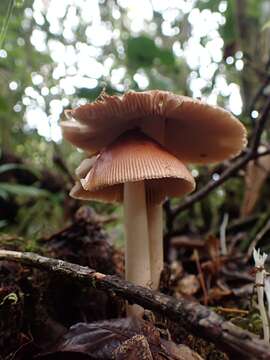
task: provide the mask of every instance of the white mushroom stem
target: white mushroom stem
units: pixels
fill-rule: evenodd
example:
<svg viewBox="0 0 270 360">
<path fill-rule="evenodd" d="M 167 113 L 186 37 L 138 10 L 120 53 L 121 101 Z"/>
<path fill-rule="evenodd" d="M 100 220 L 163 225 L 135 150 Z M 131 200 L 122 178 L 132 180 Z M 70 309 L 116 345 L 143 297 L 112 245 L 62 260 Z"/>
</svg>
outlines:
<svg viewBox="0 0 270 360">
<path fill-rule="evenodd" d="M 150 258 L 151 276 L 152 288 L 156 291 L 159 287 L 160 275 L 163 268 L 164 261 L 163 256 L 163 213 L 162 204 L 148 204 L 147 209 L 149 236 Z"/>
<path fill-rule="evenodd" d="M 126 280 L 127 280 L 137 285 L 145 286 L 149 286 L 151 281 L 150 262 L 148 235 L 147 213 L 146 208 L 145 185 L 143 180 L 138 182 L 130 182 L 124 184 L 124 216 L 126 240 L 125 261 L 125 266 Z M 141 315 L 143 310 L 141 307 L 133 306 L 128 309 L 129 315 Z"/>
</svg>

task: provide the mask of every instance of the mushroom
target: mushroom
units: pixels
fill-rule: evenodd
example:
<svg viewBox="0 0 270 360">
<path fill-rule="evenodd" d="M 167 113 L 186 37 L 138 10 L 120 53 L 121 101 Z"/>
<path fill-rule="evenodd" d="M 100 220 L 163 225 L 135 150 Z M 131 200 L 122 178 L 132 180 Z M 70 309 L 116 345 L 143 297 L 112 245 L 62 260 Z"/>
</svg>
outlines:
<svg viewBox="0 0 270 360">
<path fill-rule="evenodd" d="M 177 196 L 192 191 L 194 187 L 194 181 L 183 163 L 206 163 L 217 162 L 238 154 L 246 143 L 246 131 L 242 124 L 226 110 L 203 103 L 197 100 L 163 91 L 156 90 L 138 93 L 129 92 L 120 97 L 103 94 L 96 102 L 84 105 L 74 110 L 67 110 L 68 121 L 61 122 L 64 137 L 76 146 L 86 151 L 90 156 L 98 154 L 92 168 L 85 172 L 70 194 L 80 198 L 115 201 L 124 201 L 127 243 L 126 257 L 127 279 L 147 286 L 150 278 L 155 289 L 158 287 L 160 272 L 163 266 L 162 233 L 162 202 L 166 196 Z M 135 249 L 140 251 L 140 256 L 130 257 L 130 253 L 134 254 Z M 177 171 L 172 168 L 171 164 L 175 164 Z M 159 166 L 153 165 L 155 159 Z M 153 153 L 158 154 L 158 158 L 154 157 Z M 163 162 L 158 160 L 165 158 Z M 116 167 L 120 173 L 116 173 Z M 116 155 L 118 160 L 114 161 Z M 132 237 L 135 241 L 131 243 Z"/>
<path fill-rule="evenodd" d="M 76 173 L 80 180 L 70 192 L 73 197 L 90 199 L 108 202 L 124 202 L 124 213 L 126 240 L 126 279 L 138 285 L 158 287 L 160 273 L 163 268 L 163 262 L 162 211 L 160 205 L 167 196 L 180 196 L 191 191 L 195 188 L 194 179 L 182 162 L 168 152 L 160 145 L 139 130 L 130 130 L 123 134 L 103 150 L 93 163 L 88 159 L 78 168 Z M 141 307 L 131 307 L 131 314 L 141 314 Z"/>
</svg>

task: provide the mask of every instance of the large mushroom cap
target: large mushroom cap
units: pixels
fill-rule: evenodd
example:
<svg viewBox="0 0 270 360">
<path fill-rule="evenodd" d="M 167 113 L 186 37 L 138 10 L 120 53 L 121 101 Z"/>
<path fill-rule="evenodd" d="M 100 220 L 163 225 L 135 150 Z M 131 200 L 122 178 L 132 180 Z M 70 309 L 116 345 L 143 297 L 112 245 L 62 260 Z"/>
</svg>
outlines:
<svg viewBox="0 0 270 360">
<path fill-rule="evenodd" d="M 139 128 L 146 134 L 163 145 L 169 151 L 184 162 L 199 163 L 208 163 L 221 161 L 227 158 L 237 155 L 246 144 L 246 131 L 243 125 L 229 112 L 219 107 L 210 105 L 197 100 L 164 91 L 155 90 L 143 92 L 128 92 L 121 97 L 104 95 L 95 102 L 81 106 L 68 112 L 68 116 L 77 119 L 62 122 L 62 126 L 64 137 L 76 146 L 85 150 L 90 154 L 97 153 L 126 131 L 135 128 Z"/>
<path fill-rule="evenodd" d="M 158 203 L 163 201 L 166 196 L 179 196 L 191 192 L 195 187 L 194 179 L 182 162 L 162 148 L 160 145 L 142 133 L 137 131 L 130 131 L 121 136 L 113 143 L 103 150 L 94 163 L 86 167 L 80 167 L 84 170 L 78 172 L 82 187 L 78 182 L 72 190 L 71 196 L 86 199 L 92 199 L 104 201 L 123 201 L 123 184 L 128 182 L 145 181 L 147 201 Z"/>
</svg>

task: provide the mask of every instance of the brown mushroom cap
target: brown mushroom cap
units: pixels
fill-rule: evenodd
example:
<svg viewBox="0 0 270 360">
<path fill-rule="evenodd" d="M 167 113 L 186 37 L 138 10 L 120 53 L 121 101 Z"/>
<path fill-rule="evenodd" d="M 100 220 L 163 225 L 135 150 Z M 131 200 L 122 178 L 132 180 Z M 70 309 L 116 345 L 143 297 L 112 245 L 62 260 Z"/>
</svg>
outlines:
<svg viewBox="0 0 270 360">
<path fill-rule="evenodd" d="M 64 137 L 76 146 L 85 150 L 90 154 L 98 153 L 128 129 L 139 128 L 146 134 L 163 145 L 166 149 L 184 162 L 199 163 L 208 163 L 221 161 L 227 158 L 237 155 L 246 144 L 246 131 L 243 125 L 229 112 L 219 107 L 210 105 L 194 99 L 164 91 L 155 90 L 143 92 L 128 92 L 121 97 L 104 95 L 95 102 L 81 106 L 74 110 L 68 111 L 68 117 L 72 117 L 78 121 L 70 120 L 61 123 Z"/>
<path fill-rule="evenodd" d="M 135 130 L 123 134 L 114 142 L 101 152 L 90 169 L 85 167 L 83 172 L 80 172 L 81 181 L 81 185 L 77 183 L 71 192 L 71 196 L 83 199 L 93 199 L 103 201 L 123 201 L 123 184 L 127 182 L 145 181 L 147 200 L 156 203 L 163 201 L 166 196 L 180 196 L 194 190 L 195 186 L 194 179 L 182 162 L 162 148 L 163 147 L 144 134 Z"/>
</svg>

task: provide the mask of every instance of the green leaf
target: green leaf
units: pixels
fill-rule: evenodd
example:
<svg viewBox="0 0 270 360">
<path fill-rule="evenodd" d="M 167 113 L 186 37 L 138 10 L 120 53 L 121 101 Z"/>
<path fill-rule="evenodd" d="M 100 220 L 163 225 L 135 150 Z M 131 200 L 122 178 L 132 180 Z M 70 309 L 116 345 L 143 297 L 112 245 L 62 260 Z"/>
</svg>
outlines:
<svg viewBox="0 0 270 360">
<path fill-rule="evenodd" d="M 15 6 L 18 8 L 22 7 L 24 3 L 24 0 L 15 0 Z"/>
<path fill-rule="evenodd" d="M 160 62 L 164 65 L 169 66 L 173 66 L 175 63 L 175 58 L 173 54 L 172 50 L 168 49 L 160 49 L 159 52 L 159 56 Z"/>
<path fill-rule="evenodd" d="M 136 38 L 129 38 L 127 42 L 126 50 L 127 60 L 129 65 L 137 69 L 141 67 L 148 67 L 152 66 L 155 60 L 156 60 L 161 64 L 169 67 L 175 65 L 175 58 L 171 49 L 160 48 L 156 45 L 154 41 L 146 36 L 140 36 Z"/>
<path fill-rule="evenodd" d="M 0 229 L 5 227 L 8 223 L 6 220 L 0 220 Z M 1 197 L 1 193 L 0 195 Z"/>
<path fill-rule="evenodd" d="M 208 9 L 212 11 L 218 11 L 219 4 L 220 2 L 216 0 L 199 0 L 196 5 L 196 7 L 200 10 Z"/>
<path fill-rule="evenodd" d="M 4 199 L 5 200 L 9 199 L 8 198 L 8 193 L 2 189 L 0 187 L 0 198 Z"/>
<path fill-rule="evenodd" d="M 28 171 L 32 173 L 37 177 L 39 177 L 37 171 L 23 164 L 9 163 L 8 164 L 4 164 L 0 166 L 0 174 L 2 174 L 2 173 L 14 170 L 24 170 Z"/>
<path fill-rule="evenodd" d="M 263 31 L 269 28 L 270 28 L 270 20 L 269 20 L 263 25 L 262 30 Z"/>
<path fill-rule="evenodd" d="M 262 12 L 262 2 L 257 0 L 247 0 L 247 7 L 246 12 L 249 17 L 254 19 L 259 20 Z"/>
<path fill-rule="evenodd" d="M 1 183 L 0 184 L 0 195 L 2 191 L 12 195 L 22 196 L 33 197 L 48 197 L 51 195 L 50 192 L 46 191 L 47 190 L 37 188 L 33 186 L 28 186 L 19 184 Z"/>
<path fill-rule="evenodd" d="M 6 98 L 5 98 L 2 96 L 0 96 L 0 111 L 4 111 L 2 112 L 8 111 L 8 106 Z"/>
<path fill-rule="evenodd" d="M 226 22 L 221 28 L 221 35 L 225 43 L 226 44 L 230 44 L 234 42 L 237 38 L 237 31 L 235 11 L 235 1 L 233 0 L 228 0 L 227 3 L 227 9 L 224 15 L 226 18 Z"/>
<path fill-rule="evenodd" d="M 126 51 L 127 59 L 129 64 L 137 68 L 142 67 L 148 67 L 152 65 L 154 60 L 159 54 L 159 50 L 154 41 L 146 36 L 139 36 L 141 37 L 132 38 L 132 37 L 127 40 L 127 44 Z"/>
<path fill-rule="evenodd" d="M 4 305 L 7 301 L 8 302 L 13 305 L 14 303 L 15 305 L 18 301 L 18 297 L 17 294 L 13 292 L 14 293 L 11 293 L 5 296 L 0 304 L 0 306 Z"/>
</svg>

